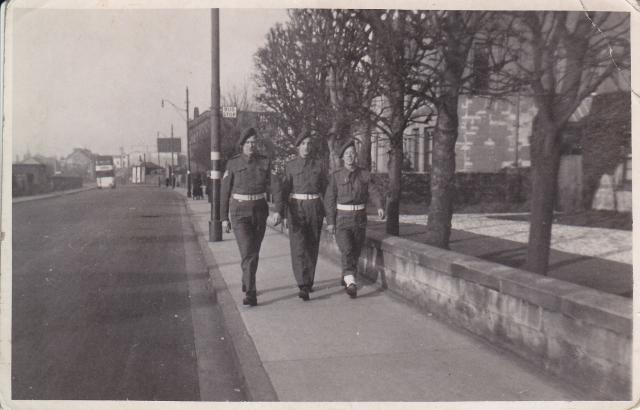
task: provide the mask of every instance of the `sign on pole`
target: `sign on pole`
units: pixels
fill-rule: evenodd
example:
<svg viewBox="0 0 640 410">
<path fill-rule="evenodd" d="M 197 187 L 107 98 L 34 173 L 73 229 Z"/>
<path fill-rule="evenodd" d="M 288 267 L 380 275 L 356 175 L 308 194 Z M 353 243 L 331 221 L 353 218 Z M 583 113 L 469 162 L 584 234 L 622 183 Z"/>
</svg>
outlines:
<svg viewBox="0 0 640 410">
<path fill-rule="evenodd" d="M 236 118 L 237 116 L 237 107 L 235 106 L 223 106 L 222 109 L 222 114 L 223 118 Z"/>
<path fill-rule="evenodd" d="M 181 152 L 181 138 L 157 138 L 158 152 L 163 153 L 168 153 L 173 152 L 177 153 Z"/>
</svg>

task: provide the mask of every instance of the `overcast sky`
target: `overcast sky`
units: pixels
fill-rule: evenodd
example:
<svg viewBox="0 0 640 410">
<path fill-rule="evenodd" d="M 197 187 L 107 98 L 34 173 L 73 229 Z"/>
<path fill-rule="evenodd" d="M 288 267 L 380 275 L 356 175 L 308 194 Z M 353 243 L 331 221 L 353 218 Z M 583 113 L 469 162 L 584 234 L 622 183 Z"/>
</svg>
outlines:
<svg viewBox="0 0 640 410">
<path fill-rule="evenodd" d="M 26 152 L 60 156 L 67 155 L 75 147 L 86 147 L 95 153 L 116 154 L 121 146 L 127 151 L 143 149 L 146 144 L 153 151 L 157 130 L 168 135 L 173 121 L 176 136 L 185 137 L 185 120 L 169 105 L 161 108 L 161 99 L 165 98 L 184 108 L 185 86 L 189 87 L 191 116 L 196 105 L 202 112 L 210 107 L 211 63 L 211 30 L 210 9 L 180 10 L 82 10 L 22 9 L 14 14 L 13 95 L 13 158 Z M 241 88 L 244 83 L 252 84 L 253 53 L 265 43 L 265 35 L 272 26 L 288 19 L 285 9 L 222 9 L 220 13 L 221 57 L 221 91 L 223 95 L 233 87 Z"/>
</svg>

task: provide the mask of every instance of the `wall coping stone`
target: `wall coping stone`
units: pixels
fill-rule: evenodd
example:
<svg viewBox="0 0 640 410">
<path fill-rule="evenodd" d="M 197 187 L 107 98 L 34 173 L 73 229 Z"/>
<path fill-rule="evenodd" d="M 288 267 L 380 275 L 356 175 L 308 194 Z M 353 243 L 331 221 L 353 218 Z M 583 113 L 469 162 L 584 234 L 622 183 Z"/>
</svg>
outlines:
<svg viewBox="0 0 640 410">
<path fill-rule="evenodd" d="M 632 329 L 632 300 L 616 295 L 610 294 L 576 284 L 540 275 L 466 255 L 420 243 L 412 240 L 394 236 L 386 237 L 385 233 L 379 230 L 369 230 L 366 235 L 369 243 L 384 251 L 457 278 L 463 279 L 517 298 L 551 311 L 559 312 L 570 317 L 631 337 Z"/>
</svg>

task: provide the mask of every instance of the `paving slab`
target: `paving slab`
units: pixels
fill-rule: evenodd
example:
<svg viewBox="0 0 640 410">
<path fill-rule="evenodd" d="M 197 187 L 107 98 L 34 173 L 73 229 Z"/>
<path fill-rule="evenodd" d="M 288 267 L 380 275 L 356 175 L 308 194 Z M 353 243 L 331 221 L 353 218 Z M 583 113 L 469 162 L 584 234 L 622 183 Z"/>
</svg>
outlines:
<svg viewBox="0 0 640 410">
<path fill-rule="evenodd" d="M 216 264 L 265 371 L 279 401 L 440 401 L 585 400 L 584 393 L 507 352 L 467 332 L 436 319 L 426 311 L 419 309 L 373 284 L 363 283 L 357 299 L 349 298 L 340 285 L 339 267 L 321 255 L 318 263 L 315 288 L 310 301 L 304 302 L 296 296 L 298 291 L 291 269 L 288 237 L 268 227 L 262 247 L 257 275 L 258 307 L 242 306 L 240 255 L 232 234 L 225 234 L 222 242 L 208 243 Z M 209 205 L 206 201 L 189 201 L 193 221 L 200 233 L 208 231 Z"/>
</svg>

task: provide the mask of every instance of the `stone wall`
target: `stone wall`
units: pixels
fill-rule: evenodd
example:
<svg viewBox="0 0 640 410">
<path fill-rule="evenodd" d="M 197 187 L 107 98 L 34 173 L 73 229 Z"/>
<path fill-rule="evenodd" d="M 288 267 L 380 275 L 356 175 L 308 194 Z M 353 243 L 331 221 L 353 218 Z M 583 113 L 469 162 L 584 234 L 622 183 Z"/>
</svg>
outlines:
<svg viewBox="0 0 640 410">
<path fill-rule="evenodd" d="M 68 176 L 52 176 L 51 180 L 53 188 L 53 191 L 59 191 L 71 189 L 75 189 L 82 188 L 83 182 L 82 177 Z"/>
<path fill-rule="evenodd" d="M 385 237 L 379 232 L 370 232 L 360 262 L 361 273 L 396 294 L 440 317 L 518 355 L 528 361 L 584 390 L 588 400 L 631 400 L 632 300 L 547 277 L 534 274 L 397 237 Z M 339 250 L 330 235 L 322 236 L 321 252 L 339 263 Z"/>
</svg>

